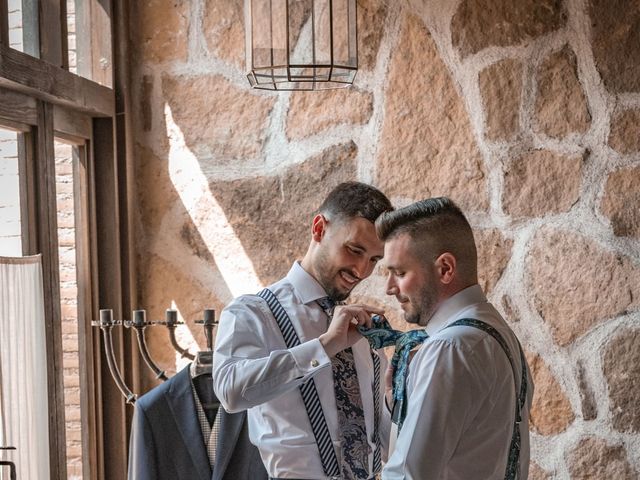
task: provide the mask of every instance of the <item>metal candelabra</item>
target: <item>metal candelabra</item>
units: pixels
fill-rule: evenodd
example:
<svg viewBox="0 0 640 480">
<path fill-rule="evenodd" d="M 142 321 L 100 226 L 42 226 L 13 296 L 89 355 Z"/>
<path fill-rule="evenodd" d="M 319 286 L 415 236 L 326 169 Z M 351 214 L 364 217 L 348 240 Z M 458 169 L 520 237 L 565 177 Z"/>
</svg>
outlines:
<svg viewBox="0 0 640 480">
<path fill-rule="evenodd" d="M 155 374 L 156 378 L 165 381 L 169 378 L 164 371 L 159 368 L 152 358 L 147 346 L 145 332 L 147 327 L 163 326 L 167 328 L 171 344 L 181 357 L 194 360 L 195 356 L 179 345 L 175 333 L 176 327 L 185 323 L 178 321 L 177 310 L 167 309 L 164 321 L 147 321 L 145 310 L 133 310 L 133 320 L 114 320 L 112 309 L 101 309 L 99 321 L 93 321 L 92 325 L 98 327 L 102 330 L 106 357 L 109 370 L 118 388 L 125 398 L 127 403 L 134 404 L 137 397 L 128 387 L 123 379 L 115 359 L 112 331 L 115 326 L 123 326 L 127 328 L 135 328 L 138 346 L 143 359 L 148 368 Z M 203 325 L 208 352 L 212 355 L 213 345 L 213 330 L 217 323 L 214 309 L 204 309 L 203 320 L 196 320 L 195 323 Z"/>
</svg>

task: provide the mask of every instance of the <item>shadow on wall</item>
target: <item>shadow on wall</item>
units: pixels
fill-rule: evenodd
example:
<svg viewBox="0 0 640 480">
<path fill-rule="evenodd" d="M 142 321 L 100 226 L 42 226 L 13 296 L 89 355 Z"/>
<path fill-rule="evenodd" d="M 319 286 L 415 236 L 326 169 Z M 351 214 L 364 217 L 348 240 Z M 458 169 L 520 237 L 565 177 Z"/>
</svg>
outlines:
<svg viewBox="0 0 640 480">
<path fill-rule="evenodd" d="M 353 142 L 335 145 L 308 159 L 293 159 L 293 165 L 281 169 L 268 176 L 245 177 L 237 180 L 220 180 L 207 173 L 227 166 L 229 171 L 240 171 L 239 162 L 260 158 L 269 117 L 275 98 L 256 94 L 233 85 L 220 77 L 194 77 L 163 78 L 163 94 L 176 128 L 185 134 L 183 146 L 170 132 L 169 136 L 170 148 L 196 159 L 208 190 L 200 210 L 210 209 L 215 202 L 251 262 L 260 284 L 268 284 L 286 274 L 293 259 L 300 258 L 306 250 L 312 214 L 329 191 L 341 181 L 357 179 L 357 145 Z M 192 236 L 200 236 L 210 251 L 228 249 L 214 234 L 220 218 L 204 214 L 191 226 L 199 231 Z M 209 98 L 203 112 L 194 111 L 190 96 L 200 90 L 219 92 L 214 98 Z"/>
<path fill-rule="evenodd" d="M 253 292 L 285 275 L 293 261 L 302 257 L 307 248 L 311 216 L 329 191 L 340 182 L 355 179 L 357 175 L 356 163 L 357 147 L 353 141 L 330 147 L 314 157 L 286 168 L 272 176 L 259 176 L 234 180 L 216 180 L 209 172 L 215 160 L 208 156 L 196 157 L 194 139 L 182 133 L 190 128 L 194 118 L 191 114 L 183 118 L 180 106 L 170 102 L 165 105 L 164 127 L 167 132 L 167 143 L 161 146 L 161 153 L 136 144 L 138 160 L 136 175 L 142 217 L 139 239 L 139 304 L 147 309 L 150 320 L 162 318 L 165 310 L 173 302 L 189 327 L 177 330 L 181 345 L 206 345 L 201 328 L 192 322 L 201 317 L 203 308 L 215 308 L 218 315 L 226 303 L 239 294 Z M 165 330 L 158 328 L 149 330 L 149 342 L 154 356 L 161 368 L 173 371 L 179 363 Z M 144 387 L 151 388 L 153 381 L 149 377 Z"/>
</svg>

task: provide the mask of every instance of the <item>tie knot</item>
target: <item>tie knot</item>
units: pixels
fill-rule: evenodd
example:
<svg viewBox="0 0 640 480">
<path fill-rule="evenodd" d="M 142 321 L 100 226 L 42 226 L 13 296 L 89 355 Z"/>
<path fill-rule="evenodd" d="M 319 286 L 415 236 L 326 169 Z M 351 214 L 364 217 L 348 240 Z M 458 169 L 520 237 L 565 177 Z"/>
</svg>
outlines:
<svg viewBox="0 0 640 480">
<path fill-rule="evenodd" d="M 327 296 L 319 299 L 318 298 L 317 302 L 322 309 L 324 310 L 327 315 L 331 317 L 333 313 L 336 303 L 333 299 Z"/>
<path fill-rule="evenodd" d="M 406 348 L 411 349 L 418 345 L 422 344 L 429 336 L 424 329 L 418 329 L 412 330 L 406 332 L 401 335 L 396 344 L 400 348 Z"/>
</svg>

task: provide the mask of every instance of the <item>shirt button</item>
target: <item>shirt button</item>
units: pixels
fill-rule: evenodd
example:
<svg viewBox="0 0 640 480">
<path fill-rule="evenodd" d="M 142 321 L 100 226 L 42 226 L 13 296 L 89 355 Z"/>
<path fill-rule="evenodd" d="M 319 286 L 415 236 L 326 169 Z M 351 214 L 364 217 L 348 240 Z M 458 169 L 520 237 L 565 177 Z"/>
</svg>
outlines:
<svg viewBox="0 0 640 480">
<path fill-rule="evenodd" d="M 311 366 L 314 367 L 314 368 L 319 366 L 319 361 L 315 359 L 314 358 L 311 362 Z"/>
</svg>

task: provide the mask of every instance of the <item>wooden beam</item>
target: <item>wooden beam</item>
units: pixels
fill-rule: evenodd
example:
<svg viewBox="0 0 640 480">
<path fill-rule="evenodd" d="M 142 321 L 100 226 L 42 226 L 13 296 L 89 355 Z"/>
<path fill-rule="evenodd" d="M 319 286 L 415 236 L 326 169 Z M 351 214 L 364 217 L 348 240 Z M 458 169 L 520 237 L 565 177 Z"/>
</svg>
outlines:
<svg viewBox="0 0 640 480">
<path fill-rule="evenodd" d="M 57 223 L 55 163 L 53 128 L 53 114 L 51 105 L 38 101 L 38 123 L 36 139 L 36 150 L 34 170 L 35 175 L 37 232 L 36 241 L 38 251 L 29 253 L 42 253 L 43 280 L 47 369 L 47 383 L 49 403 L 49 434 L 50 474 L 51 478 L 66 478 L 65 404 L 64 400 L 62 340 L 61 329 L 60 292 Z"/>
<path fill-rule="evenodd" d="M 121 225 L 118 192 L 118 170 L 114 137 L 114 124 L 113 119 L 94 119 L 94 129 L 93 133 L 94 145 L 95 191 L 95 206 L 99 299 L 99 308 L 113 308 L 114 317 L 119 319 L 128 314 L 123 312 L 123 302 L 121 255 Z M 102 343 L 99 348 L 103 353 L 102 369 L 100 373 L 102 398 L 99 399 L 102 407 L 102 437 L 104 452 L 104 474 L 106 479 L 127 478 L 127 438 L 126 415 L 124 398 L 116 386 L 107 367 Z M 115 358 L 121 372 L 125 377 L 129 366 L 125 361 L 124 351 L 125 335 L 122 329 L 113 329 L 113 339 Z"/>
<path fill-rule="evenodd" d="M 98 231 L 96 213 L 98 209 L 96 205 L 97 197 L 95 159 L 93 137 L 87 146 L 88 161 L 87 168 L 88 219 L 89 233 L 89 254 L 91 282 L 91 299 L 93 318 L 99 318 L 100 296 L 98 249 Z M 102 376 L 103 367 L 102 362 L 104 351 L 101 340 L 102 333 L 99 328 L 92 328 L 91 343 L 93 350 L 93 357 L 92 361 L 94 384 L 94 394 L 95 400 L 94 407 L 91 411 L 95 419 L 95 446 L 97 455 L 93 467 L 96 471 L 96 475 L 89 478 L 93 480 L 105 480 L 105 451 L 104 424 Z"/>
<path fill-rule="evenodd" d="M 39 9 L 38 13 L 39 23 L 40 53 L 40 59 L 41 59 L 53 65 L 64 69 L 68 69 L 68 55 L 66 5 L 65 0 L 42 0 L 38 1 Z"/>
<path fill-rule="evenodd" d="M 91 324 L 92 319 L 98 318 L 97 307 L 93 300 L 93 290 L 97 287 L 92 283 L 90 241 L 91 221 L 90 214 L 89 173 L 88 146 L 92 144 L 88 140 L 84 145 L 74 149 L 73 173 L 74 179 L 74 203 L 77 207 L 75 213 L 75 235 L 78 281 L 78 343 L 80 363 L 79 372 L 81 388 L 80 395 L 82 430 L 82 468 L 83 478 L 98 480 L 97 418 L 95 414 L 96 404 L 94 368 L 94 353 L 93 330 L 100 331 Z"/>
<path fill-rule="evenodd" d="M 120 113 L 115 117 L 117 146 L 118 178 L 120 204 L 121 246 L 123 298 L 123 305 L 126 311 L 136 308 L 137 300 L 135 238 L 134 212 L 136 203 L 134 168 L 132 112 L 129 27 L 129 5 L 127 0 L 99 0 L 106 5 L 112 3 L 113 33 L 113 78 L 116 94 L 116 111 Z M 133 390 L 139 392 L 141 387 L 140 365 L 141 361 L 139 349 L 132 335 L 126 353 L 129 367 L 126 379 Z M 128 428 L 131 423 L 131 416 L 126 423 Z M 130 436 L 127 428 L 127 440 Z M 126 413 L 133 414 L 131 409 Z"/>
<path fill-rule="evenodd" d="M 21 92 L 52 103 L 73 108 L 92 115 L 109 117 L 115 114 L 115 99 L 113 90 L 54 66 L 49 63 L 0 44 L 0 87 Z"/>
<path fill-rule="evenodd" d="M 0 0 L 0 44 L 9 45 L 9 37 L 8 14 L 8 0 Z"/>
<path fill-rule="evenodd" d="M 37 117 L 36 100 L 28 96 L 15 92 L 6 89 L 0 88 L 0 118 L 13 122 L 31 125 L 37 125 Z"/>
<path fill-rule="evenodd" d="M 62 106 L 54 106 L 53 112 L 54 126 L 54 130 L 56 137 L 69 140 L 73 143 L 85 144 L 81 139 L 87 140 L 92 137 L 92 120 L 89 116 L 75 112 Z"/>
</svg>

